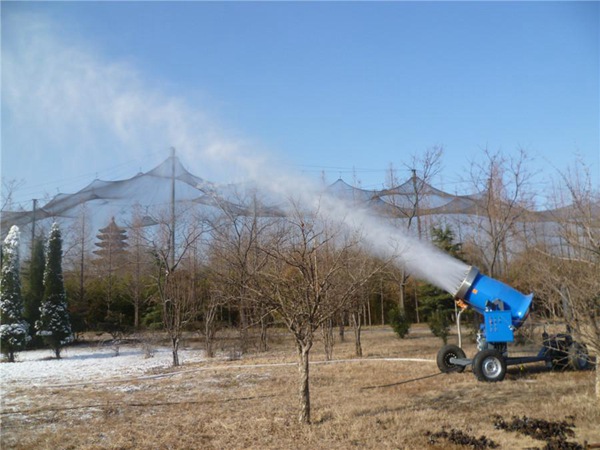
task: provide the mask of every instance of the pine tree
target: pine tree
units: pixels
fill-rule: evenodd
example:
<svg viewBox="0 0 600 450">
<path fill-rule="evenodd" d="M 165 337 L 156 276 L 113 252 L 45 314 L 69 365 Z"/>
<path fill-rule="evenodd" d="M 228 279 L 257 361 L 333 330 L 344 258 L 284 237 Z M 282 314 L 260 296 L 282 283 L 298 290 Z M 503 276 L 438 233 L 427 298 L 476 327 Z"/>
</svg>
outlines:
<svg viewBox="0 0 600 450">
<path fill-rule="evenodd" d="M 3 261 L 1 273 L 0 298 L 0 342 L 2 349 L 2 353 L 6 355 L 9 362 L 15 362 L 15 353 L 25 347 L 26 344 L 29 339 L 27 322 L 23 318 L 23 300 L 21 294 L 19 248 L 19 230 L 17 226 L 12 226 L 4 242 L 3 249 Z"/>
<path fill-rule="evenodd" d="M 40 308 L 44 293 L 45 250 L 44 247 L 44 241 L 42 237 L 39 237 L 34 240 L 33 247 L 32 258 L 29 265 L 28 284 L 28 288 L 24 297 L 24 318 L 28 321 L 31 332 L 35 332 L 35 323 L 40 317 Z M 41 337 L 34 335 L 32 345 L 35 346 L 41 346 Z"/>
<path fill-rule="evenodd" d="M 37 334 L 43 337 L 45 342 L 54 350 L 56 357 L 60 359 L 60 352 L 62 347 L 73 340 L 69 315 L 67 307 L 67 300 L 64 287 L 62 271 L 62 242 L 61 233 L 58 225 L 54 222 L 49 235 L 44 276 L 44 295 L 40 311 L 40 319 L 36 322 Z"/>
<path fill-rule="evenodd" d="M 454 309 L 454 301 L 453 296 L 442 290 L 428 283 L 422 283 L 419 287 L 420 311 L 427 321 L 433 326 L 432 330 L 436 336 L 446 339 L 442 336 L 449 324 Z M 447 225 L 443 227 L 432 227 L 431 231 L 432 237 L 432 242 L 439 248 L 458 259 L 462 259 L 462 244 L 454 242 L 455 238 L 454 231 Z M 438 329 L 443 331 L 438 333 Z"/>
</svg>

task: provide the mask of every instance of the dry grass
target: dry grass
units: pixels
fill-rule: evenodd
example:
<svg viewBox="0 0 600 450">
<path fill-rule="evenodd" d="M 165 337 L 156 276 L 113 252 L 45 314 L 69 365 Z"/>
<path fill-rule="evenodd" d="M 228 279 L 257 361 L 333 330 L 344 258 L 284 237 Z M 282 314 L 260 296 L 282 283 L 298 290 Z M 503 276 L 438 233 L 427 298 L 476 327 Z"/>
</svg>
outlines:
<svg viewBox="0 0 600 450">
<path fill-rule="evenodd" d="M 279 335 L 268 354 L 250 354 L 237 361 L 218 360 L 183 366 L 168 377 L 112 383 L 45 388 L 22 388 L 4 393 L 2 419 L 2 449 L 159 449 L 326 448 L 330 449 L 369 448 L 375 449 L 460 448 L 444 442 L 431 446 L 424 433 L 440 431 L 444 426 L 457 428 L 477 437 L 485 435 L 505 448 L 542 448 L 544 443 L 524 436 L 494 429 L 492 415 L 499 414 L 509 419 L 513 416 L 527 416 L 554 421 L 575 415 L 576 435 L 571 441 L 600 443 L 600 408 L 593 398 L 594 372 L 548 372 L 529 365 L 527 372 L 513 367 L 504 382 L 495 384 L 477 382 L 470 371 L 460 374 L 425 376 L 439 374 L 435 362 L 407 362 L 376 360 L 388 357 L 425 358 L 433 361 L 440 344 L 423 326 L 412 329 L 409 339 L 398 340 L 389 329 L 375 328 L 366 330 L 363 335 L 364 359 L 311 366 L 312 426 L 297 424 L 296 366 L 295 355 L 291 341 Z M 333 356 L 339 360 L 352 358 L 354 344 L 349 334 L 345 343 L 336 343 Z M 312 353 L 312 361 L 323 361 L 321 346 L 316 344 Z"/>
</svg>

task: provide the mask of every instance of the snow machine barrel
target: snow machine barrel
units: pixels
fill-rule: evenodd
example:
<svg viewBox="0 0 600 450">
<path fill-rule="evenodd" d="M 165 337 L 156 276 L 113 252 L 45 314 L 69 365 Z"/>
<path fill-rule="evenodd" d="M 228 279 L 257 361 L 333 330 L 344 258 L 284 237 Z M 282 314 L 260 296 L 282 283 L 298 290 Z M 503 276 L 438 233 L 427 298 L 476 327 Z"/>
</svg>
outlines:
<svg viewBox="0 0 600 450">
<path fill-rule="evenodd" d="M 485 317 L 484 324 L 485 337 L 488 342 L 510 342 L 514 340 L 513 332 L 522 325 L 528 315 L 534 294 L 526 295 L 499 281 L 481 274 L 476 267 L 471 266 L 458 289 L 454 295 L 457 299 L 461 299 Z"/>
</svg>

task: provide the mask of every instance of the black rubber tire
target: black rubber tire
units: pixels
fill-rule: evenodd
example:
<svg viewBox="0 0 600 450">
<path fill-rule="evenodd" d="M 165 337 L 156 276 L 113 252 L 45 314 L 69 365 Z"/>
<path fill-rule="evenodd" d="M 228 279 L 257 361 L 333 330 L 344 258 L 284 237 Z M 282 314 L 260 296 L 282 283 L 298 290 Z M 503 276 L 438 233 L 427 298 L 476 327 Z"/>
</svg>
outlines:
<svg viewBox="0 0 600 450">
<path fill-rule="evenodd" d="M 450 358 L 466 358 L 465 352 L 459 347 L 455 345 L 451 344 L 450 345 L 446 345 L 439 350 L 437 356 L 436 360 L 438 367 L 442 373 L 459 373 L 464 372 L 465 366 L 458 365 L 450 363 Z"/>
<path fill-rule="evenodd" d="M 569 365 L 569 356 L 566 352 L 559 350 L 554 350 L 551 361 L 552 361 L 552 370 L 559 370 L 564 371 Z"/>
<path fill-rule="evenodd" d="M 571 369 L 576 371 L 585 370 L 589 369 L 590 365 L 590 360 L 589 356 L 588 351 L 585 345 L 580 344 L 574 341 L 569 347 L 568 352 L 568 362 Z"/>
<path fill-rule="evenodd" d="M 488 382 L 500 382 L 505 378 L 506 372 L 506 360 L 499 351 L 492 349 L 487 349 L 477 353 L 473 361 L 473 372 L 479 381 Z"/>
</svg>

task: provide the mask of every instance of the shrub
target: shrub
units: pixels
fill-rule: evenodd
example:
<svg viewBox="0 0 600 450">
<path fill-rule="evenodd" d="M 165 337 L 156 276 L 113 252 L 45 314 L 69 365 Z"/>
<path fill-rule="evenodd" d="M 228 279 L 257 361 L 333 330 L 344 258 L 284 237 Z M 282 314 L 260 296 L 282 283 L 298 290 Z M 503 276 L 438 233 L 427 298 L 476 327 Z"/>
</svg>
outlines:
<svg viewBox="0 0 600 450">
<path fill-rule="evenodd" d="M 411 324 L 404 313 L 398 308 L 394 308 L 389 311 L 388 316 L 388 320 L 394 331 L 398 336 L 400 338 L 404 338 L 409 332 L 410 326 Z"/>
<path fill-rule="evenodd" d="M 428 323 L 430 329 L 435 336 L 441 338 L 444 344 L 447 344 L 447 339 L 449 335 L 450 331 L 450 326 L 451 322 L 446 311 L 439 309 L 431 314 L 429 318 Z"/>
</svg>

